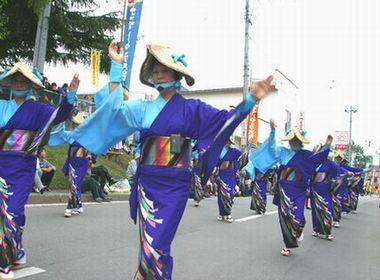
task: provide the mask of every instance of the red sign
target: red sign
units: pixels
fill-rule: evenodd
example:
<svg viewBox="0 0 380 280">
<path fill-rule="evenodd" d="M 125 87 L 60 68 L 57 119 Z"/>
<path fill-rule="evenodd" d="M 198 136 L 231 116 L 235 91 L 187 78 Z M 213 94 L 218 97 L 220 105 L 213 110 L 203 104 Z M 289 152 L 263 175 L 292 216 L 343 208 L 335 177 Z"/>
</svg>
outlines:
<svg viewBox="0 0 380 280">
<path fill-rule="evenodd" d="M 346 131 L 335 131 L 335 148 L 338 149 L 343 150 L 348 148 L 348 132 Z"/>
</svg>

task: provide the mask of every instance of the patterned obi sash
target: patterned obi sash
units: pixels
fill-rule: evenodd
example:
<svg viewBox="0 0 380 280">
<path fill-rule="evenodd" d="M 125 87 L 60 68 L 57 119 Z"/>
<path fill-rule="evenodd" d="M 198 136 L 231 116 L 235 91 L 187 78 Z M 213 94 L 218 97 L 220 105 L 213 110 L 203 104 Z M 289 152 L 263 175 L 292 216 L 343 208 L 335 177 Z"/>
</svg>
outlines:
<svg viewBox="0 0 380 280">
<path fill-rule="evenodd" d="M 190 138 L 185 138 L 175 135 L 170 137 L 168 136 L 161 136 L 151 137 L 146 140 L 142 146 L 142 150 L 140 163 L 146 165 L 166 166 L 171 167 L 190 167 L 192 147 Z"/>
<path fill-rule="evenodd" d="M 291 167 L 287 167 L 282 170 L 280 176 L 280 180 L 283 180 L 301 182 L 302 180 L 302 176 L 297 168 Z"/>
<path fill-rule="evenodd" d="M 6 130 L 0 131 L 0 151 L 20 151 L 27 152 L 33 142 L 36 133 L 35 131 L 23 130 L 16 129 L 14 130 Z"/>
<path fill-rule="evenodd" d="M 233 161 L 222 161 L 222 163 L 220 165 L 220 169 L 232 169 L 233 165 Z"/>
<path fill-rule="evenodd" d="M 312 180 L 312 182 L 329 182 L 331 179 L 330 175 L 328 173 L 324 172 L 317 172 L 314 176 Z"/>
</svg>

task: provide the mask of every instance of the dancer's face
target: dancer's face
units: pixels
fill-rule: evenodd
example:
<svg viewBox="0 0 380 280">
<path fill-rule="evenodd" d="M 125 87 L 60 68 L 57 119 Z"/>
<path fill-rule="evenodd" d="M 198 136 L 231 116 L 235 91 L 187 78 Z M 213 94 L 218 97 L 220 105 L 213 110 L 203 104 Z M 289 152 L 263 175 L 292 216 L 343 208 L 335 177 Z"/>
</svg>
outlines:
<svg viewBox="0 0 380 280">
<path fill-rule="evenodd" d="M 176 72 L 173 70 L 161 64 L 157 63 L 153 66 L 153 79 L 154 83 L 164 83 L 171 82 L 175 80 L 176 80 Z"/>
<path fill-rule="evenodd" d="M 12 87 L 14 90 L 21 91 L 28 90 L 30 87 L 30 82 L 25 76 L 18 72 L 14 74 L 12 78 Z"/>
</svg>

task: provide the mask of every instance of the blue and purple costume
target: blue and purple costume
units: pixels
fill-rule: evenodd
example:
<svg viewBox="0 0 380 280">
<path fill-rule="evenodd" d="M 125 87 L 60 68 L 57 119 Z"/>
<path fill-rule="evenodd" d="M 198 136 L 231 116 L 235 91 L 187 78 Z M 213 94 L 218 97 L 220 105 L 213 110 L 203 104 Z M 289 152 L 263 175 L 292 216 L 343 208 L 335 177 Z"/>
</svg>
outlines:
<svg viewBox="0 0 380 280">
<path fill-rule="evenodd" d="M 218 165 L 218 171 L 216 175 L 216 182 L 218 187 L 217 191 L 218 195 L 218 202 L 219 216 L 227 216 L 231 215 L 233 200 L 235 193 L 235 187 L 237 183 L 236 175 L 238 168 L 238 160 L 242 153 L 238 149 L 234 148 L 224 148 L 220 156 L 220 161 Z"/>
<path fill-rule="evenodd" d="M 22 242 L 22 234 L 25 223 L 25 216 L 24 209 L 33 186 L 36 169 L 36 153 L 46 143 L 51 127 L 67 119 L 73 106 L 64 99 L 61 105 L 56 109 L 48 105 L 30 100 L 26 100 L 20 106 L 13 100 L 8 101 L 0 100 L 0 177 L 3 181 L 5 186 L 1 191 L 0 201 L 1 215 L 5 215 L 5 219 L 3 218 L 1 226 L 2 230 L 1 241 L 4 241 L 4 231 L 11 232 L 10 237 L 12 241 L 7 245 L 1 242 L 0 244 L 2 253 L 5 246 L 15 246 L 18 255 L 5 257 L 3 253 L 1 254 L 0 267 L 6 267 L 10 265 L 15 261 L 24 257 L 25 251 Z"/>
<path fill-rule="evenodd" d="M 140 236 L 140 252 L 138 269 L 135 275 L 135 279 L 172 279 L 173 262 L 170 247 L 185 208 L 192 179 L 190 167 L 191 153 L 191 140 L 197 140 L 197 145 L 200 151 L 210 150 L 210 154 L 205 157 L 206 162 L 202 164 L 201 173 L 201 179 L 207 181 L 209 175 L 217 164 L 221 150 L 235 128 L 246 116 L 255 103 L 250 95 L 241 105 L 232 111 L 218 110 L 198 100 L 183 98 L 178 92 L 167 101 L 160 96 L 152 101 L 123 101 L 121 85 L 110 94 L 108 84 L 98 94 L 97 100 L 103 104 L 86 121 L 74 130 L 72 135 L 73 139 L 90 151 L 96 154 L 102 154 L 111 146 L 135 132 L 140 130 L 141 156 L 130 198 L 131 216 L 135 222 L 139 216 Z"/>
<path fill-rule="evenodd" d="M 312 217 L 313 231 L 317 233 L 322 235 L 327 236 L 331 235 L 332 226 L 333 222 L 333 214 L 334 210 L 333 203 L 333 181 L 338 179 L 340 173 L 340 169 L 338 165 L 331 161 L 326 159 L 318 168 L 316 172 L 313 176 L 310 183 L 310 193 L 312 212 Z"/>
<path fill-rule="evenodd" d="M 256 176 L 255 171 L 257 168 L 262 174 L 277 163 L 281 164 L 280 165 L 277 172 L 278 176 L 278 181 L 275 187 L 273 203 L 278 206 L 279 221 L 284 241 L 286 248 L 294 248 L 298 247 L 298 239 L 301 235 L 306 222 L 304 215 L 304 206 L 309 180 L 314 173 L 316 169 L 328 156 L 328 150 L 315 154 L 310 151 L 303 149 L 296 151 L 280 146 L 276 146 L 275 135 L 275 130 L 272 128 L 269 138 L 256 150 L 251 154 L 249 163 L 245 169 L 249 172 L 252 179 L 254 180 Z"/>
</svg>

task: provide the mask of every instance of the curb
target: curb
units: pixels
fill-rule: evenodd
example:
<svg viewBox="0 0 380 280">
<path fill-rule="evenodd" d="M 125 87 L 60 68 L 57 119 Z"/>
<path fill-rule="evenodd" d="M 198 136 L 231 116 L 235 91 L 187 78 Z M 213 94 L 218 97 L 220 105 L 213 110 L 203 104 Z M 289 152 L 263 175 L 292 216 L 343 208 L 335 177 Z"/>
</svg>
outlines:
<svg viewBox="0 0 380 280">
<path fill-rule="evenodd" d="M 48 204 L 63 203 L 67 203 L 68 193 L 69 192 L 57 192 L 51 191 L 53 192 L 48 192 L 43 194 L 43 195 L 36 193 L 31 193 L 27 205 L 33 204 Z M 128 201 L 129 199 L 130 194 L 128 193 L 112 193 L 109 195 L 112 199 L 112 201 Z M 86 194 L 82 194 L 82 202 L 93 202 L 92 195 L 89 193 L 84 193 Z"/>
</svg>

